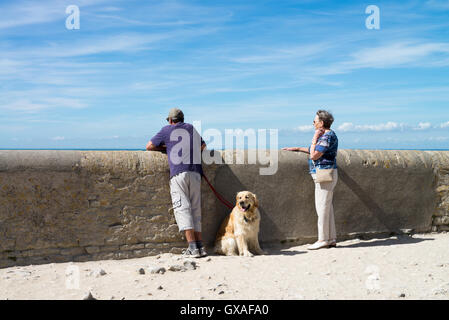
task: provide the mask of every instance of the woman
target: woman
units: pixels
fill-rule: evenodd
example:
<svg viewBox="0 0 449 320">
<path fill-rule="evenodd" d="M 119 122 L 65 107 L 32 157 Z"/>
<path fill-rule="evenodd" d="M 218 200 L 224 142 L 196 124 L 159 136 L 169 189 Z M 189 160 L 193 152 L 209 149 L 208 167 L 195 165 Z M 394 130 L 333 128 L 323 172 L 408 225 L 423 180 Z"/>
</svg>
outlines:
<svg viewBox="0 0 449 320">
<path fill-rule="evenodd" d="M 309 171 L 315 183 L 315 205 L 318 217 L 318 241 L 307 248 L 310 250 L 314 250 L 322 248 L 336 247 L 336 234 L 333 205 L 332 206 L 333 191 L 337 182 L 338 178 L 336 158 L 338 146 L 338 139 L 334 131 L 330 129 L 334 119 L 330 112 L 323 110 L 318 110 L 313 123 L 315 131 L 310 148 L 294 147 L 281 149 L 283 150 L 301 152 L 310 154 L 309 161 Z M 316 182 L 316 168 L 321 169 L 332 169 L 332 181 L 328 182 Z"/>
</svg>

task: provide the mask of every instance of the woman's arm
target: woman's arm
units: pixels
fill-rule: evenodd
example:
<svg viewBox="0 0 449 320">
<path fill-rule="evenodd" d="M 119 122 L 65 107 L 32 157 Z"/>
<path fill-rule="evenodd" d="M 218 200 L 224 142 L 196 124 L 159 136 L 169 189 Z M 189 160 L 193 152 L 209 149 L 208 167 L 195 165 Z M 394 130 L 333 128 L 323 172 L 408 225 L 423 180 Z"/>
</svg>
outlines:
<svg viewBox="0 0 449 320">
<path fill-rule="evenodd" d="M 316 143 L 312 143 L 310 150 L 310 159 L 316 161 L 314 160 L 318 160 L 323 154 L 324 153 L 315 150 L 315 147 Z"/>
<path fill-rule="evenodd" d="M 312 144 L 310 148 L 310 159 L 314 160 L 318 160 L 323 154 L 324 153 L 315 150 L 315 147 L 318 140 L 321 135 L 323 135 L 324 131 L 324 129 L 317 129 L 312 140 Z"/>
<path fill-rule="evenodd" d="M 309 152 L 308 148 L 300 147 L 285 147 L 287 148 L 282 148 L 282 150 L 298 152 L 303 152 L 308 154 Z"/>
</svg>

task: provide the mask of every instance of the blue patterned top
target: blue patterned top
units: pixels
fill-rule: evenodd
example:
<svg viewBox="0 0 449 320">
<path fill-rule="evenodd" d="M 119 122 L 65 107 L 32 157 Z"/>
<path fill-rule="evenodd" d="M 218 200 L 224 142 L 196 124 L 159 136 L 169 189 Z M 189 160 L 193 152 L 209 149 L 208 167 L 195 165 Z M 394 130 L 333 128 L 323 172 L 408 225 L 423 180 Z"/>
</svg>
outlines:
<svg viewBox="0 0 449 320">
<path fill-rule="evenodd" d="M 334 131 L 330 130 L 322 135 L 318 140 L 316 145 L 315 150 L 324 154 L 318 159 L 314 161 L 309 158 L 309 170 L 310 174 L 316 173 L 316 167 L 323 169 L 337 168 L 337 163 L 336 159 L 338 146 L 338 139 Z M 310 146 L 309 151 L 310 153 Z"/>
</svg>

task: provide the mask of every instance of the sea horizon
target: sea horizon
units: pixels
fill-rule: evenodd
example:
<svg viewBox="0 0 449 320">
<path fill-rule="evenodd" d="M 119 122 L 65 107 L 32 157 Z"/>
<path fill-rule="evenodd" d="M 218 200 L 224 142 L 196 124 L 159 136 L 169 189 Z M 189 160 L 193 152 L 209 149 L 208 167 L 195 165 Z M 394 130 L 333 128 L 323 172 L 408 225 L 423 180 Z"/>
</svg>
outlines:
<svg viewBox="0 0 449 320">
<path fill-rule="evenodd" d="M 9 150 L 50 150 L 55 151 L 59 150 L 63 151 L 71 151 L 69 150 L 78 151 L 147 151 L 142 148 L 0 148 L 0 150 L 6 151 Z M 449 151 L 449 149 L 429 148 L 418 148 L 414 149 L 410 148 L 339 148 L 342 150 L 399 150 L 404 151 L 408 150 L 423 151 Z M 226 149 L 213 148 L 209 150 L 215 150 L 222 151 Z M 235 150 L 242 150 L 241 147 Z M 243 148 L 244 151 L 249 149 L 247 148 Z M 282 148 L 276 149 L 281 150 Z"/>
</svg>

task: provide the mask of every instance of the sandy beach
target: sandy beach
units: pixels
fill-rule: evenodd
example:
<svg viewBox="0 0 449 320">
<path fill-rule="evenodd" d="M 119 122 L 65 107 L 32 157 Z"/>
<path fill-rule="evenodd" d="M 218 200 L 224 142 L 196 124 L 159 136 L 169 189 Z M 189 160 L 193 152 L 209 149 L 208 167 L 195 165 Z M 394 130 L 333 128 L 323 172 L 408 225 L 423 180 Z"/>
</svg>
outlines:
<svg viewBox="0 0 449 320">
<path fill-rule="evenodd" d="M 377 299 L 449 299 L 449 233 L 431 233 L 367 240 L 356 239 L 339 242 L 337 248 L 308 251 L 306 245 L 287 244 L 265 247 L 267 255 L 254 257 L 218 256 L 209 251 L 209 257 L 194 259 L 185 259 L 175 254 L 163 254 L 136 259 L 95 261 L 75 263 L 56 263 L 4 268 L 0 270 L 0 300 L 34 299 L 57 300 L 62 299 L 77 300 L 86 299 L 90 291 L 92 298 L 105 300 L 178 299 L 198 300 L 233 299 L 239 300 L 254 299 Z"/>
</svg>

